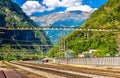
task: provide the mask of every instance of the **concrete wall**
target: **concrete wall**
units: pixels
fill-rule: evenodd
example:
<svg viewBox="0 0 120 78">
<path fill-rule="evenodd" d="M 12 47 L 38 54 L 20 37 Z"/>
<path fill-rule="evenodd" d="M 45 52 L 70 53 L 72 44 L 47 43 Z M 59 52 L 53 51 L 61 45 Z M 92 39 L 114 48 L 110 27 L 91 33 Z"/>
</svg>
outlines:
<svg viewBox="0 0 120 78">
<path fill-rule="evenodd" d="M 59 63 L 63 63 L 74 64 L 80 64 L 93 65 L 105 65 L 116 66 L 120 66 L 120 57 L 103 57 L 99 58 L 71 58 L 59 59 L 55 59 L 55 62 Z"/>
</svg>

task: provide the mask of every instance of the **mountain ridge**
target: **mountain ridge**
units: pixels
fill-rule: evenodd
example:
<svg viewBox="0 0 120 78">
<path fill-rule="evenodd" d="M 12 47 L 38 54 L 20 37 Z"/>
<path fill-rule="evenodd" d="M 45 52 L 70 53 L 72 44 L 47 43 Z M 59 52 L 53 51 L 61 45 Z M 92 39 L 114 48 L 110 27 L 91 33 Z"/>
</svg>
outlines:
<svg viewBox="0 0 120 78">
<path fill-rule="evenodd" d="M 58 21 L 62 21 L 70 19 L 76 20 L 80 22 L 85 20 L 86 19 L 87 19 L 90 14 L 89 12 L 75 11 L 67 11 L 69 12 L 59 13 L 52 13 L 41 17 L 31 16 L 31 20 L 32 18 L 35 22 L 39 22 L 41 26 L 44 25 L 42 26 L 46 25 L 49 26 L 50 25 L 54 25 L 54 23 Z M 59 25 L 60 27 L 60 24 Z"/>
</svg>

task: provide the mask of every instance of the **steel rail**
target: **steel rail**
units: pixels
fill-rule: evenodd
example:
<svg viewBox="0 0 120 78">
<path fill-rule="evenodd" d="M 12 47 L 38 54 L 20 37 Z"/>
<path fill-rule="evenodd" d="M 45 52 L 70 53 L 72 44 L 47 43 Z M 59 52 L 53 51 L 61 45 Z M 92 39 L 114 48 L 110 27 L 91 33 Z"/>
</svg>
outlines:
<svg viewBox="0 0 120 78">
<path fill-rule="evenodd" d="M 104 78 L 110 78 L 115 76 L 110 76 L 103 74 L 105 73 L 109 73 L 107 72 L 102 72 L 102 74 L 95 74 L 87 73 L 83 72 L 85 73 L 71 70 L 61 69 L 55 67 L 55 68 L 50 67 L 46 67 L 42 66 L 29 64 L 19 63 L 12 63 L 15 64 L 27 67 L 39 70 L 39 68 L 42 72 L 42 70 L 46 72 L 50 72 L 48 71 L 55 73 L 53 72 L 58 72 L 60 74 L 66 74 L 68 76 L 69 74 L 69 77 L 68 78 L 80 78 L 78 77 L 82 78 L 86 77 L 84 78 L 90 78 L 88 77 L 93 78 L 99 77 L 98 78 L 100 77 L 101 78 L 103 77 Z M 82 77 L 79 76 L 84 76 Z M 72 77 L 70 77 L 70 76 L 71 76 Z"/>
</svg>

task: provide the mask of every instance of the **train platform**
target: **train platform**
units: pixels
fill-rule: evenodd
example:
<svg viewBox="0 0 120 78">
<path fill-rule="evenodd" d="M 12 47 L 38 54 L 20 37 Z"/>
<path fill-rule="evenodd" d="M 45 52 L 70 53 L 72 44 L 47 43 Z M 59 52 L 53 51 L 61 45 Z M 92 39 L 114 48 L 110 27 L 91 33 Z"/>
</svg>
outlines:
<svg viewBox="0 0 120 78">
<path fill-rule="evenodd" d="M 16 70 L 8 68 L 7 66 L 0 61 L 0 78 L 29 78 L 22 73 Z"/>
<path fill-rule="evenodd" d="M 0 78 L 29 78 L 23 74 L 22 73 L 17 71 L 17 70 L 6 68 L 0 67 Z"/>
</svg>

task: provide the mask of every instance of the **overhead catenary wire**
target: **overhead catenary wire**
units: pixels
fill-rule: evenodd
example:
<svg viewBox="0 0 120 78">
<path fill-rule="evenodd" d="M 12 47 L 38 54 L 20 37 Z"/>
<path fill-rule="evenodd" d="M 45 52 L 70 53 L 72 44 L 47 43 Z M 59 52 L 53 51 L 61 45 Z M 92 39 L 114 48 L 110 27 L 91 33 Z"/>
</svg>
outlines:
<svg viewBox="0 0 120 78">
<path fill-rule="evenodd" d="M 98 28 L 100 29 L 96 28 L 98 29 L 94 28 L 93 29 L 89 28 L 85 28 L 73 27 L 50 27 L 44 26 L 46 27 L 35 27 L 27 28 L 29 27 L 25 28 L 17 28 L 11 27 L 7 28 L 3 27 L 5 28 L 1 27 L 0 26 L 0 30 L 9 30 L 7 31 L 12 30 L 10 31 L 15 30 L 67 30 L 65 31 L 70 30 L 84 31 L 102 31 L 107 32 L 111 31 L 116 32 L 120 32 L 120 30 L 118 29 L 108 29 Z"/>
<path fill-rule="evenodd" d="M 4 38 L 0 38 L 0 40 L 12 41 L 19 42 L 39 42 L 41 40 L 30 40 L 32 41 L 28 40 L 30 41 L 26 40 L 20 40 L 10 39 Z"/>
<path fill-rule="evenodd" d="M 30 44 L 23 44 L 25 45 L 21 44 L 17 45 L 18 44 L 4 44 L 0 45 L 1 46 L 7 45 L 12 46 L 42 46 L 51 47 L 56 45 L 51 45 L 45 44 L 47 45 L 43 44 L 39 44 L 41 45 L 37 44 L 38 45 Z"/>
</svg>

